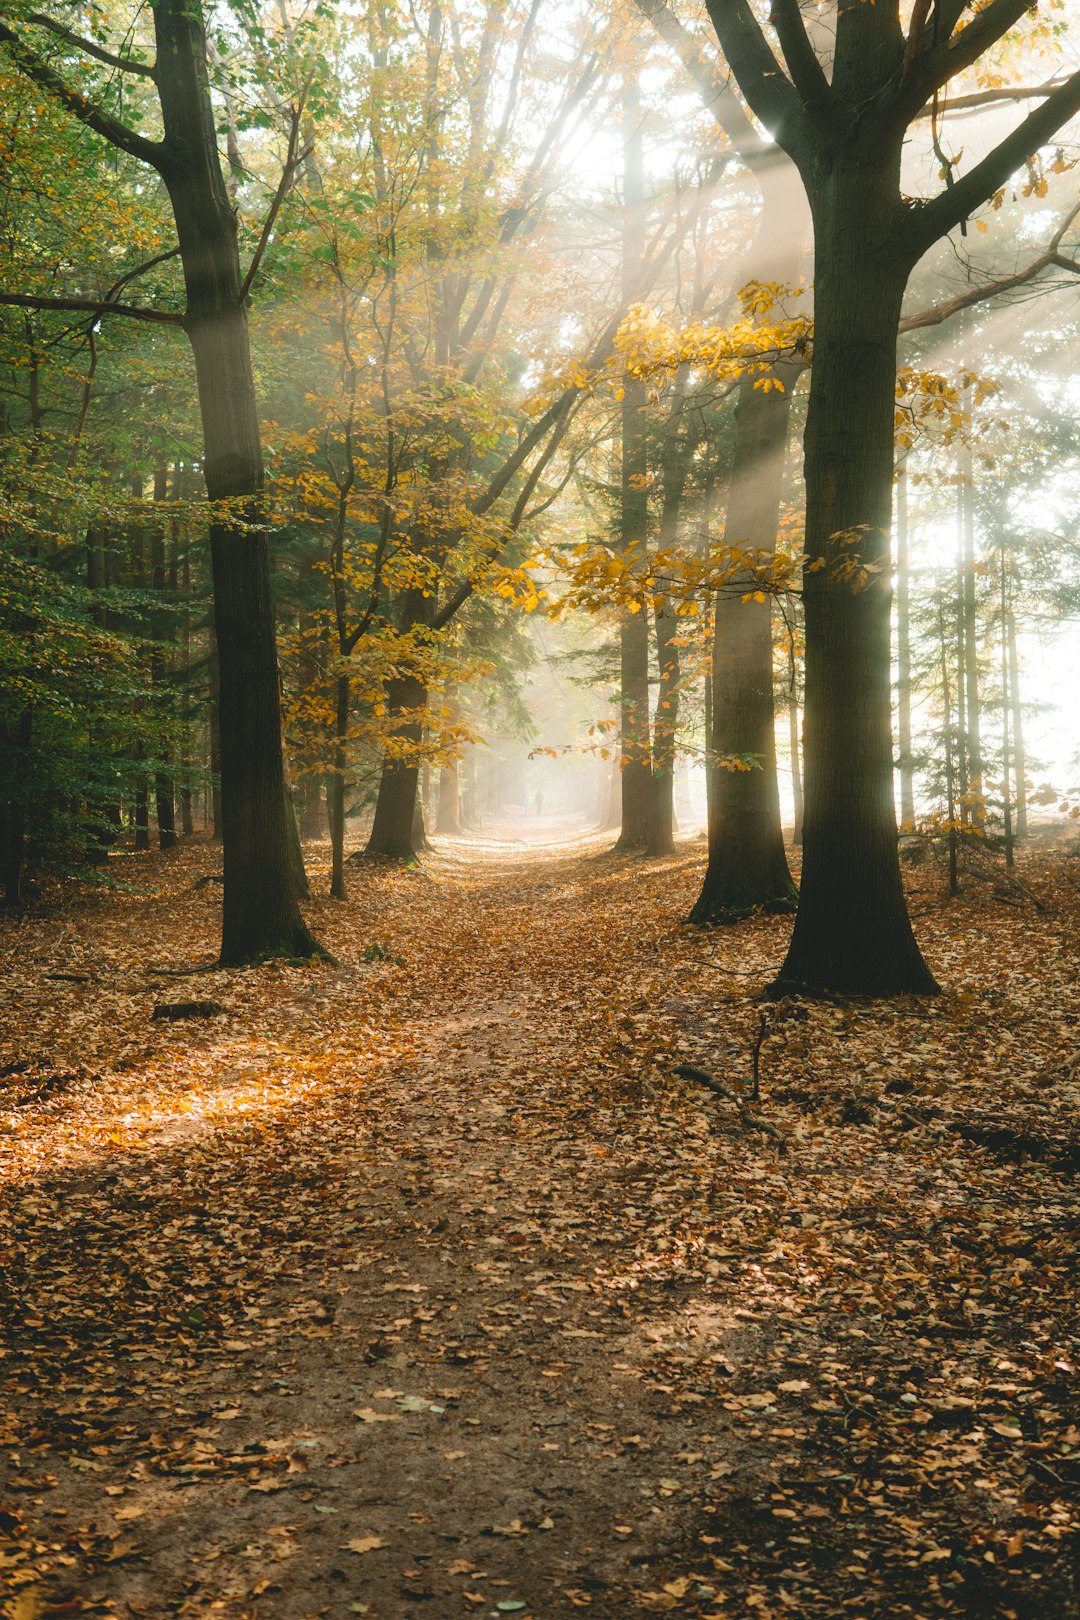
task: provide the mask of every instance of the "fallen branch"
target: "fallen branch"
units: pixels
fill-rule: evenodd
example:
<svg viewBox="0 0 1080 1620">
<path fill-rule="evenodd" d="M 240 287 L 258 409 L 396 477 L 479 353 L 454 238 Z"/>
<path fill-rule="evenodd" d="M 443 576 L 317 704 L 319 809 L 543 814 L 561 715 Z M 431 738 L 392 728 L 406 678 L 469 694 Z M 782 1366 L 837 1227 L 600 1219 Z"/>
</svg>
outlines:
<svg viewBox="0 0 1080 1620">
<path fill-rule="evenodd" d="M 708 959 L 696 958 L 694 960 L 721 973 L 729 976 L 750 977 L 756 977 L 776 971 L 772 968 L 763 968 L 756 970 L 738 970 L 729 968 Z"/>
<path fill-rule="evenodd" d="M 78 983 L 86 983 L 93 982 L 93 976 L 89 974 L 70 972 L 51 972 L 44 975 L 45 980 Z"/>
<path fill-rule="evenodd" d="M 716 1094 L 734 1103 L 739 1113 L 744 1128 L 761 1131 L 777 1142 L 779 1153 L 786 1154 L 789 1140 L 782 1132 L 750 1111 L 738 1093 L 708 1072 L 690 1064 L 679 1064 L 673 1072 L 680 1077 L 696 1081 Z"/>
</svg>

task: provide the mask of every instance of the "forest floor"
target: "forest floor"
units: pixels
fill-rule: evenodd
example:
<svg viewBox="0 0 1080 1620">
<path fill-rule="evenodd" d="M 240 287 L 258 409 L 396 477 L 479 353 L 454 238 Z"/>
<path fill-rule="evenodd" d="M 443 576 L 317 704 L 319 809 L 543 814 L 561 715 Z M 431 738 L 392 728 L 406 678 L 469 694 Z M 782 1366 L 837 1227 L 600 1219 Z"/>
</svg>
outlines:
<svg viewBox="0 0 1080 1620">
<path fill-rule="evenodd" d="M 1076 1569 L 1080 1429 L 1067 1408 L 1075 1347 L 1080 862 L 1058 853 L 1028 857 L 1017 889 L 974 874 L 951 903 L 934 868 L 909 874 L 915 924 L 945 995 L 886 1004 L 780 1004 L 767 1009 L 757 1113 L 787 1141 L 742 1126 L 737 1108 L 671 1071 L 693 1062 L 734 1086 L 747 1082 L 761 989 L 782 958 L 790 920 L 768 917 L 709 934 L 682 925 L 702 874 L 700 842 L 656 864 L 617 858 L 598 834 L 534 844 L 444 840 L 420 870 L 351 865 L 348 903 L 312 902 L 315 930 L 341 963 L 161 976 L 213 958 L 220 900 L 209 846 L 110 861 L 110 888 L 54 881 L 30 913 L 2 924 L 0 1084 L 0 1614 L 11 1620 L 57 1615 L 564 1619 L 570 1616 L 1062 1616 L 1080 1614 Z M 191 998 L 221 1003 L 212 1019 L 154 1019 L 155 1006 Z M 308 852 L 315 888 L 326 893 L 326 848 Z"/>
</svg>

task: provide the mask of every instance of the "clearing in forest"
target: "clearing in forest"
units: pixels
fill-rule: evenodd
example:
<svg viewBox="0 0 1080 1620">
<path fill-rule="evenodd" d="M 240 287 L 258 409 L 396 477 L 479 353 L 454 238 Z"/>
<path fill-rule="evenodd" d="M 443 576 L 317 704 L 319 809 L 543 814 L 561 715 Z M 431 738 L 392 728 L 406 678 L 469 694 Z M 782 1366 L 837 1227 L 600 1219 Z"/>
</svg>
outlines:
<svg viewBox="0 0 1080 1620">
<path fill-rule="evenodd" d="M 1067 1410 L 1075 1253 L 1077 892 L 1065 857 L 1030 857 L 1007 894 L 977 880 L 951 904 L 932 870 L 917 872 L 909 895 L 943 998 L 879 1004 L 783 1003 L 766 1009 L 758 1115 L 786 1140 L 744 1126 L 736 1106 L 672 1072 L 682 1062 L 742 1087 L 763 1013 L 757 996 L 782 958 L 791 920 L 777 916 L 706 934 L 682 925 L 700 882 L 701 846 L 648 865 L 607 855 L 598 835 L 534 845 L 445 840 L 422 869 L 350 867 L 348 903 L 313 905 L 315 930 L 341 963 L 163 976 L 215 955 L 220 895 L 207 846 L 109 862 L 125 890 L 50 885 L 38 915 L 3 922 L 2 1175 L 0 1610 L 11 1620 L 47 1615 L 528 1617 L 926 1615 L 1050 1616 L 1073 1613 L 1079 1432 Z M 186 999 L 219 1004 L 210 1018 L 152 1016 Z"/>
</svg>

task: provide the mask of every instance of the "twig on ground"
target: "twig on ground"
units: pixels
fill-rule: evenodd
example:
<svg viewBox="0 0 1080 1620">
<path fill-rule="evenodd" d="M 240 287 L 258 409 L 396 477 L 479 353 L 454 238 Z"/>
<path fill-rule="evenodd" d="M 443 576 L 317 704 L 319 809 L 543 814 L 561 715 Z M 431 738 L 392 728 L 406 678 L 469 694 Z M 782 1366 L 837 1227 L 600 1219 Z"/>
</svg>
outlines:
<svg viewBox="0 0 1080 1620">
<path fill-rule="evenodd" d="M 788 1146 L 788 1138 L 775 1127 L 751 1112 L 739 1094 L 710 1073 L 690 1064 L 681 1064 L 675 1067 L 674 1072 L 678 1076 L 695 1081 L 722 1097 L 734 1103 L 739 1113 L 744 1128 L 759 1130 L 777 1142 L 779 1153 L 786 1154 Z"/>
<path fill-rule="evenodd" d="M 726 975 L 744 977 L 759 977 L 763 974 L 773 973 L 775 969 L 767 967 L 756 970 L 738 970 L 729 968 L 705 958 L 694 958 L 697 962 Z"/>
</svg>

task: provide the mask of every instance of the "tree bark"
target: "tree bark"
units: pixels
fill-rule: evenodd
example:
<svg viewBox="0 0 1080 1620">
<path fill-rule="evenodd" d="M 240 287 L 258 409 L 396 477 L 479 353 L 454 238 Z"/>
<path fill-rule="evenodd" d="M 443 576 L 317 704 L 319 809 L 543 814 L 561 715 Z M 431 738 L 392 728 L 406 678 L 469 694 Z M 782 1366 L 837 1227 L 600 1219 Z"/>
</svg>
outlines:
<svg viewBox="0 0 1080 1620">
<path fill-rule="evenodd" d="M 752 575 L 738 573 L 716 596 L 714 610 L 710 744 L 715 771 L 707 869 L 701 892 L 689 916 L 692 923 L 734 923 L 756 910 L 793 911 L 797 897 L 784 849 L 776 760 L 771 599 L 742 601 L 758 587 Z M 758 390 L 749 378 L 741 383 L 737 410 L 735 459 L 725 530 L 725 545 L 767 564 L 775 552 L 783 466 L 790 409 L 790 392 L 799 367 L 779 374 L 784 392 Z"/>
<path fill-rule="evenodd" d="M 332 856 L 331 897 L 343 901 L 346 897 L 344 874 L 345 784 L 346 754 L 345 749 L 350 703 L 350 686 L 347 674 L 339 672 L 335 685 L 335 741 L 333 770 L 329 784 L 329 816 Z"/>
<path fill-rule="evenodd" d="M 207 76 L 205 35 L 200 7 L 189 0 L 159 0 L 153 10 L 157 49 L 156 77 L 165 133 L 161 171 L 173 207 L 187 296 L 185 327 L 194 357 L 204 438 L 204 475 L 211 504 L 210 545 L 219 672 L 224 890 L 221 961 L 226 966 L 270 957 L 310 955 L 319 949 L 300 916 L 293 867 L 282 754 L 278 664 L 262 495 L 263 464 L 234 213 L 222 177 Z"/>
<path fill-rule="evenodd" d="M 152 634 L 155 645 L 151 665 L 151 676 L 154 686 L 160 689 L 164 683 L 167 670 L 166 661 L 159 645 L 171 635 L 163 605 L 166 586 L 165 535 L 163 523 L 155 521 L 151 527 L 150 544 L 151 568 L 151 586 L 155 594 L 155 606 L 152 617 Z M 159 749 L 159 761 L 154 775 L 155 809 L 158 831 L 159 848 L 164 851 L 176 848 L 178 841 L 175 825 L 175 810 L 172 780 L 168 770 L 169 750 L 165 747 Z M 153 498 L 155 502 L 165 502 L 168 492 L 168 467 L 158 466 L 154 472 Z"/>
<path fill-rule="evenodd" d="M 638 611 L 622 610 L 620 625 L 621 829 L 615 848 L 625 851 L 641 851 L 649 845 L 652 802 L 652 777 L 649 722 L 649 623 L 644 601 Z M 619 531 L 619 544 L 624 553 L 644 553 L 647 541 L 648 500 L 645 420 L 646 384 L 627 374 L 622 378 Z M 645 194 L 640 99 L 635 67 L 628 67 L 623 78 L 623 158 L 622 286 L 624 302 L 638 295 L 644 234 Z"/>
<path fill-rule="evenodd" d="M 438 793 L 435 831 L 440 834 L 456 835 L 460 833 L 460 798 L 459 775 L 457 763 L 446 762 L 441 765 L 438 784 Z"/>
<path fill-rule="evenodd" d="M 806 530 L 805 825 L 801 898 L 788 953 L 771 993 L 928 994 L 938 990 L 912 934 L 903 892 L 897 848 L 890 705 L 890 543 L 897 330 L 908 269 L 896 248 L 900 138 L 872 156 L 845 148 L 821 163 L 810 187 L 815 224 L 815 339 L 805 444 Z"/>
<path fill-rule="evenodd" d="M 365 851 L 366 856 L 414 862 L 418 857 L 415 822 L 419 776 L 418 755 L 423 736 L 422 714 L 427 702 L 427 691 L 416 675 L 405 674 L 390 680 L 387 689 L 387 707 L 392 718 L 396 717 L 395 738 L 403 750 L 402 757 L 386 756 L 383 762 L 373 824 Z"/>
<path fill-rule="evenodd" d="M 1010 694 L 1012 713 L 1012 754 L 1016 787 L 1016 841 L 1023 842 L 1028 834 L 1026 762 L 1020 683 L 1020 674 L 1017 650 L 1016 623 L 1014 610 L 1010 605 L 1007 609 L 1008 639 L 1008 651 L 1010 674 Z"/>
<path fill-rule="evenodd" d="M 22 904 L 26 833 L 26 787 L 31 775 L 31 747 L 33 736 L 33 710 L 28 704 L 20 712 L 18 724 L 10 728 L 10 740 L 4 739 L 10 774 L 5 784 L 0 823 L 2 827 L 3 878 L 6 904 L 13 909 Z"/>
<path fill-rule="evenodd" d="M 984 832 L 986 819 L 981 738 L 981 709 L 979 687 L 978 625 L 976 595 L 974 477 L 970 444 L 964 444 L 961 453 L 961 482 L 959 488 L 961 528 L 961 604 L 963 620 L 964 665 L 962 675 L 964 684 L 967 737 L 966 750 L 971 801 L 969 807 L 970 820 L 976 833 Z"/>
<path fill-rule="evenodd" d="M 646 852 L 649 857 L 662 857 L 674 853 L 674 790 L 681 668 L 680 649 L 678 643 L 679 621 L 666 600 L 660 603 L 655 613 L 655 630 L 659 676 L 658 692 L 653 725 L 650 814 Z"/>
</svg>

